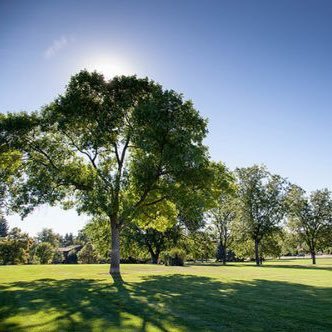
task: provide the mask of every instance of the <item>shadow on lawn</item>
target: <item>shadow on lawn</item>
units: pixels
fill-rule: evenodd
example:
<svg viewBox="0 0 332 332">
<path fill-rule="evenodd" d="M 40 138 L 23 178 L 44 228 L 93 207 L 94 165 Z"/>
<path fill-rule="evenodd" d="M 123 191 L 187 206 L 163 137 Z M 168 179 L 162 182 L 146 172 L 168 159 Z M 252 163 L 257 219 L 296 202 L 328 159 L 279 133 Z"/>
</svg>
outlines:
<svg viewBox="0 0 332 332">
<path fill-rule="evenodd" d="M 225 283 L 206 277 L 188 275 L 146 276 L 141 283 L 116 283 L 93 280 L 66 279 L 62 280 L 42 279 L 29 282 L 15 282 L 0 286 L 0 331 L 38 330 L 53 331 L 89 331 L 93 330 L 104 331 L 108 330 L 145 331 L 152 327 L 161 331 L 167 331 L 173 326 L 185 331 L 256 330 L 278 330 L 325 331 L 332 330 L 331 312 L 332 302 L 332 289 L 312 287 L 298 284 L 263 280 L 255 280 L 251 282 L 243 282 Z M 26 321 L 21 325 L 7 321 L 9 317 L 31 315 L 41 313 L 46 313 L 39 323 L 30 323 Z M 57 311 L 58 317 L 50 316 L 47 320 L 47 314 Z"/>
<path fill-rule="evenodd" d="M 282 264 L 282 261 L 280 264 L 276 263 L 272 264 L 267 261 L 268 262 L 265 262 L 260 266 L 257 268 L 283 268 L 294 269 L 315 270 L 322 270 L 331 271 L 332 273 L 332 265 L 330 266 L 311 265 L 295 264 Z M 196 262 L 194 263 L 189 263 L 185 265 L 190 266 L 200 266 L 219 267 L 223 266 L 221 262 L 207 263 Z M 240 263 L 235 263 L 229 262 L 231 263 L 227 263 L 226 267 L 232 266 L 239 267 L 256 267 L 256 264 L 254 262 L 246 263 L 238 262 Z"/>
<path fill-rule="evenodd" d="M 268 265 L 262 265 L 262 267 L 271 268 L 279 268 L 294 269 L 313 270 L 320 270 L 331 271 L 332 273 L 332 266 L 328 266 L 310 265 L 284 264 L 272 264 Z"/>
</svg>

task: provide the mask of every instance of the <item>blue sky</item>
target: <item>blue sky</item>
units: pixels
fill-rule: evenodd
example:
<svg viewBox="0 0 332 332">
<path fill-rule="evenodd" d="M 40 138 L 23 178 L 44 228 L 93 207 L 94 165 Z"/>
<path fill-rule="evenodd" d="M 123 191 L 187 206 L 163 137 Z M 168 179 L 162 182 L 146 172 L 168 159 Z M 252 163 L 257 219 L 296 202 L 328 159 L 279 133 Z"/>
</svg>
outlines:
<svg viewBox="0 0 332 332">
<path fill-rule="evenodd" d="M 206 140 L 212 159 L 224 161 L 231 169 L 263 162 L 273 172 L 278 173 L 307 190 L 313 190 L 324 187 L 332 188 L 332 129 L 332 97 L 332 2 L 328 0 L 214 1 L 133 1 L 13 1 L 1 0 L 0 5 L 0 111 L 32 111 L 51 101 L 63 90 L 71 75 L 83 68 L 100 70 L 110 77 L 117 74 L 135 74 L 152 78 L 166 87 L 183 93 L 209 121 L 209 134 Z M 43 227 L 51 227 L 60 233 L 75 232 L 84 225 L 86 217 L 77 217 L 74 211 L 63 212 L 59 209 L 42 207 L 23 222 L 16 216 L 9 217 L 10 226 L 18 225 L 33 235 Z"/>
</svg>

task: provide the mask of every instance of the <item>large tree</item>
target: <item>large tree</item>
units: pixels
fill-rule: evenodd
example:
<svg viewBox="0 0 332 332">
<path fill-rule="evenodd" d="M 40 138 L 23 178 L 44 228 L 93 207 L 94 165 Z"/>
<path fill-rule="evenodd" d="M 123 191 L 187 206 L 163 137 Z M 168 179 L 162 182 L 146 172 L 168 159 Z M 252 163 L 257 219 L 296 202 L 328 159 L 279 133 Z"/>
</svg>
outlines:
<svg viewBox="0 0 332 332">
<path fill-rule="evenodd" d="M 312 260 L 312 264 L 316 264 L 316 253 L 318 246 L 326 244 L 328 238 L 331 237 L 332 229 L 332 204 L 331 193 L 326 189 L 319 190 L 312 192 L 308 197 L 303 189 L 297 186 L 292 186 L 288 196 L 290 216 L 289 227 L 299 235 L 300 239 L 305 241 L 310 251 Z"/>
<path fill-rule="evenodd" d="M 256 266 L 262 263 L 260 252 L 260 244 L 264 237 L 269 236 L 279 229 L 279 227 L 284 218 L 286 211 L 285 199 L 288 187 L 286 181 L 278 175 L 271 174 L 264 166 L 259 166 L 255 165 L 247 168 L 241 168 L 236 170 L 237 177 L 238 193 L 240 201 L 240 220 L 238 229 L 243 235 L 243 239 L 248 238 L 254 241 L 255 251 L 255 256 Z"/>
<path fill-rule="evenodd" d="M 83 71 L 71 78 L 65 93 L 40 111 L 33 113 L 8 114 L 1 118 L 1 126 L 0 139 L 21 152 L 25 175 L 20 184 L 15 186 L 15 200 L 12 205 L 13 209 L 21 212 L 23 217 L 38 205 L 46 203 L 53 204 L 62 203 L 64 207 L 76 206 L 77 211 L 108 218 L 111 235 L 110 273 L 114 276 L 120 275 L 120 231 L 123 225 L 150 206 L 159 204 L 166 200 L 173 202 L 177 194 L 189 189 L 194 190 L 204 181 L 203 171 L 207 163 L 207 150 L 201 143 L 207 132 L 206 120 L 202 119 L 190 101 L 184 101 L 182 96 L 171 90 L 163 90 L 161 86 L 149 80 L 123 76 L 107 81 L 99 73 Z"/>
</svg>

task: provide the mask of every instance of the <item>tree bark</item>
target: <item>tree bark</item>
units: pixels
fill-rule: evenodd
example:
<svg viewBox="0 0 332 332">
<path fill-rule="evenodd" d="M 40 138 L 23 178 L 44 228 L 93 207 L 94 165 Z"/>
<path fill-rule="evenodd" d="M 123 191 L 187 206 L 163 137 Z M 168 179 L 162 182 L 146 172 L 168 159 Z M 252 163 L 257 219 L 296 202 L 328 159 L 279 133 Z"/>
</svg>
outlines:
<svg viewBox="0 0 332 332">
<path fill-rule="evenodd" d="M 120 231 L 119 226 L 116 221 L 117 220 L 111 220 L 111 243 L 110 264 L 110 272 L 111 276 L 116 278 L 121 277 L 120 270 Z"/>
<path fill-rule="evenodd" d="M 255 240 L 255 261 L 257 266 L 261 265 L 260 264 L 259 249 L 259 242 L 256 238 Z"/>
</svg>

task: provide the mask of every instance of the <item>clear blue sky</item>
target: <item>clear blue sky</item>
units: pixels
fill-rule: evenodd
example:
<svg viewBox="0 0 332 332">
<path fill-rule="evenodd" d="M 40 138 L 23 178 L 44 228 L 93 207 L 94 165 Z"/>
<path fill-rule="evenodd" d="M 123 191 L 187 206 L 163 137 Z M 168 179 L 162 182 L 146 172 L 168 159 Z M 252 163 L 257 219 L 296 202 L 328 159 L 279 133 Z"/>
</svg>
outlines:
<svg viewBox="0 0 332 332">
<path fill-rule="evenodd" d="M 38 109 L 63 91 L 70 75 L 84 68 L 101 70 L 109 77 L 115 74 L 135 74 L 152 78 L 165 86 L 183 93 L 185 97 L 192 100 L 203 116 L 209 118 L 209 133 L 206 143 L 214 160 L 223 160 L 230 168 L 265 163 L 269 169 L 310 190 L 326 187 L 332 189 L 332 93 L 332 0 L 220 1 L 134 1 L 23 1 L 1 0 L 0 5 L 0 112 Z M 63 213 L 60 209 L 41 208 L 22 223 L 15 215 L 9 218 L 11 226 L 17 225 L 33 234 L 44 226 L 52 227 L 59 232 L 77 231 L 85 223 L 86 217 L 77 217 L 74 212 Z"/>
</svg>

